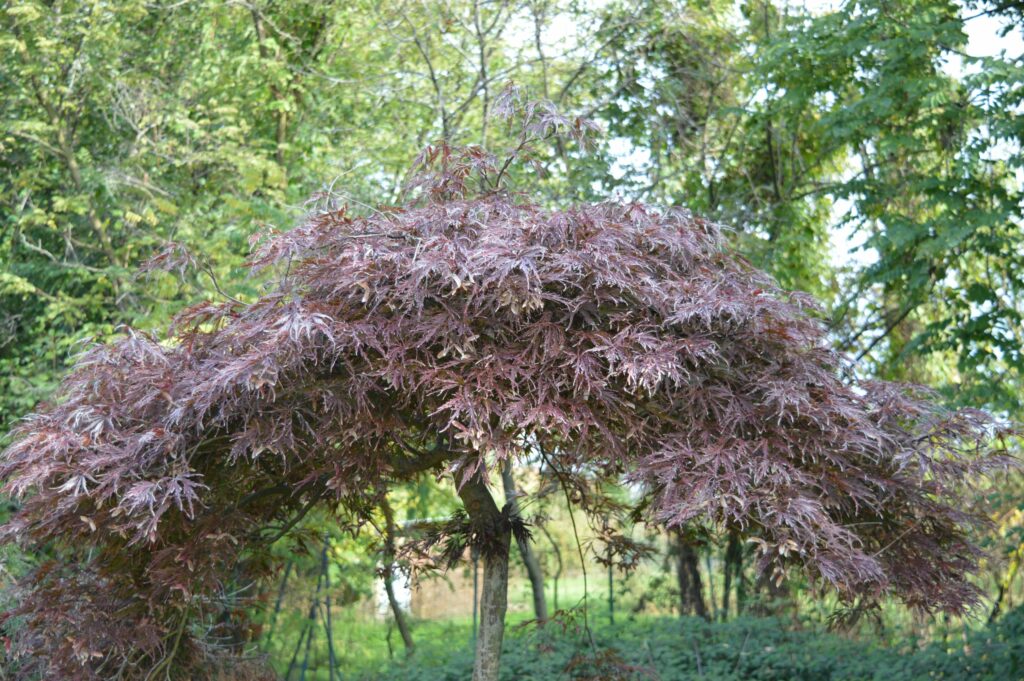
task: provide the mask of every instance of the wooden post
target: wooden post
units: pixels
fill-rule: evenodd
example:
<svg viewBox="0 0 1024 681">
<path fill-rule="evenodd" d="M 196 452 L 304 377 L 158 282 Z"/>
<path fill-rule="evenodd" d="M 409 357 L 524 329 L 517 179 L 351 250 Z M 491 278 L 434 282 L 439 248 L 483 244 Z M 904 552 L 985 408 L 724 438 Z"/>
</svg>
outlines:
<svg viewBox="0 0 1024 681">
<path fill-rule="evenodd" d="M 610 624 L 614 625 L 615 621 L 614 610 L 615 606 L 614 601 L 614 575 L 613 566 L 610 559 L 610 555 L 607 569 L 608 573 L 608 599 Z"/>
</svg>

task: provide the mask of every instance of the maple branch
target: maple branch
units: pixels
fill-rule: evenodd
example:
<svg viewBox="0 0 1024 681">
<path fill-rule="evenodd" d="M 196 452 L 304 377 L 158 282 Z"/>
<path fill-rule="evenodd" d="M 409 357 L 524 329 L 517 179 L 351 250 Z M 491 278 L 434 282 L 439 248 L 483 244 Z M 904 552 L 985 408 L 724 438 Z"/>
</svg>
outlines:
<svg viewBox="0 0 1024 681">
<path fill-rule="evenodd" d="M 917 306 L 913 304 L 909 304 L 899 316 L 889 323 L 880 335 L 873 339 L 871 343 L 866 347 L 856 356 L 854 361 L 858 362 L 868 354 L 902 322 Z"/>
<path fill-rule="evenodd" d="M 438 445 L 429 450 L 419 450 L 406 443 L 400 436 L 392 434 L 395 443 L 415 458 L 411 459 L 405 458 L 394 458 L 390 463 L 394 471 L 400 475 L 407 476 L 416 474 L 434 468 L 456 456 L 465 453 L 461 451 Z"/>
<path fill-rule="evenodd" d="M 296 515 L 279 528 L 277 533 L 264 540 L 267 544 L 272 544 L 281 539 L 303 519 L 311 511 L 314 506 L 326 496 L 326 489 L 323 489 L 313 495 L 300 509 Z"/>
</svg>

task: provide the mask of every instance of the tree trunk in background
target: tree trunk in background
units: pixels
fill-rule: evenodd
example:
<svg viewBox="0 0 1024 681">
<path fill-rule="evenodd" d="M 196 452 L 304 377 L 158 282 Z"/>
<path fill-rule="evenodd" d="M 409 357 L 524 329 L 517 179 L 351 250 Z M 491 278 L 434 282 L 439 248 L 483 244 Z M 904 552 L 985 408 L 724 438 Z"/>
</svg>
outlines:
<svg viewBox="0 0 1024 681">
<path fill-rule="evenodd" d="M 703 596 L 702 582 L 699 564 L 699 558 L 695 549 L 685 538 L 682 532 L 677 530 L 675 534 L 677 542 L 677 574 L 680 596 L 680 616 L 694 614 L 703 618 L 708 619 L 708 612 Z"/>
<path fill-rule="evenodd" d="M 385 517 L 384 557 L 383 579 L 387 596 L 394 618 L 397 627 L 403 640 L 407 655 L 414 651 L 415 646 L 406 616 L 397 600 L 394 589 L 395 539 L 396 534 L 393 513 L 386 496 L 381 503 L 381 508 Z"/>
<path fill-rule="evenodd" d="M 544 579 L 540 564 L 528 540 L 517 541 L 518 548 L 526 569 L 531 586 L 535 617 L 540 624 L 546 623 L 548 618 L 544 588 Z M 501 472 L 505 496 L 514 515 L 519 516 L 520 512 L 517 497 L 517 492 L 510 462 L 506 462 L 502 467 Z"/>
<path fill-rule="evenodd" d="M 264 651 L 268 650 L 274 634 L 276 622 L 281 609 L 282 604 L 293 565 L 292 559 L 289 559 L 286 563 L 284 574 L 278 590 L 274 608 L 271 615 L 268 628 L 263 642 L 260 647 Z"/>
<path fill-rule="evenodd" d="M 736 588 L 736 604 L 737 614 L 741 615 L 745 609 L 747 592 L 748 580 L 746 573 L 743 569 L 743 555 L 741 550 L 738 577 L 738 582 Z"/>
<path fill-rule="evenodd" d="M 779 615 L 788 605 L 790 595 L 788 585 L 784 580 L 778 583 L 770 570 L 765 570 L 758 578 L 755 588 L 758 595 L 758 602 L 757 613 L 761 615 Z"/>
<path fill-rule="evenodd" d="M 479 531 L 488 536 L 487 549 L 480 552 L 483 563 L 483 576 L 479 607 L 480 623 L 476 644 L 473 681 L 498 681 L 507 601 L 509 555 L 511 531 L 480 476 L 476 475 L 460 487 L 459 494 L 469 518 Z"/>
<path fill-rule="evenodd" d="M 552 577 L 553 581 L 553 607 L 558 611 L 558 586 L 563 570 L 563 562 L 560 548 L 557 541 L 552 537 L 550 533 L 544 525 L 540 525 L 540 529 L 545 535 L 550 545 L 556 561 L 556 571 Z"/>
<path fill-rule="evenodd" d="M 734 578 L 737 592 L 737 612 L 741 609 L 742 549 L 738 532 L 734 530 L 730 530 L 724 558 L 724 582 L 723 589 L 721 619 L 725 620 L 729 617 L 730 596 Z"/>
<path fill-rule="evenodd" d="M 1024 546 L 1020 546 L 1013 554 L 1006 573 L 998 586 L 998 590 L 988 621 L 990 623 L 994 622 L 999 616 L 1002 609 L 1002 605 L 1006 595 L 1009 591 L 1021 565 L 1022 557 L 1024 557 Z"/>
</svg>

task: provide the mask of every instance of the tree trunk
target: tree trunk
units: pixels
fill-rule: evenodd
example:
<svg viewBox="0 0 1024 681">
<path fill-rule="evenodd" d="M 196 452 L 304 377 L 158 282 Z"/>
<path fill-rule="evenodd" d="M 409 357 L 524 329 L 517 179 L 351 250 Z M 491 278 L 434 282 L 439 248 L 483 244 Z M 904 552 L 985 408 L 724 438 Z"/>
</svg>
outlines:
<svg viewBox="0 0 1024 681">
<path fill-rule="evenodd" d="M 286 564 L 284 574 L 278 590 L 274 608 L 269 623 L 266 635 L 264 637 L 265 644 L 261 646 L 264 651 L 269 650 L 275 629 L 276 622 L 281 609 L 284 596 L 293 565 L 292 560 L 288 560 Z"/>
<path fill-rule="evenodd" d="M 998 591 L 988 621 L 990 623 L 994 622 L 999 616 L 1001 612 L 1003 602 L 1012 585 L 1021 565 L 1021 561 L 1024 556 L 1024 546 L 1021 546 L 1014 552 L 1009 564 L 1007 571 L 1003 579 L 999 582 Z"/>
<path fill-rule="evenodd" d="M 394 590 L 392 571 L 386 567 L 383 579 L 387 596 L 394 618 L 397 627 L 403 640 L 407 655 L 411 654 L 414 650 L 415 646 L 405 614 L 397 600 Z"/>
<path fill-rule="evenodd" d="M 756 614 L 765 615 L 778 615 L 789 605 L 789 588 L 785 581 L 777 581 L 771 570 L 765 570 L 758 578 L 755 588 L 760 597 Z"/>
<path fill-rule="evenodd" d="M 677 531 L 677 574 L 680 596 L 680 616 L 694 614 L 708 620 L 708 612 L 703 596 L 703 590 L 699 562 L 699 558 L 695 549 L 685 538 L 681 531 Z"/>
<path fill-rule="evenodd" d="M 535 616 L 540 625 L 546 623 L 548 618 L 544 588 L 544 579 L 540 564 L 528 540 L 517 541 L 517 545 L 526 569 L 531 586 Z M 510 462 L 506 462 L 502 469 L 502 478 L 505 496 L 514 515 L 519 516 L 519 508 L 516 489 Z"/>
<path fill-rule="evenodd" d="M 324 540 L 324 544 L 321 555 L 321 568 L 324 581 L 325 591 L 324 601 L 325 617 L 325 631 L 328 645 L 329 661 L 329 681 L 334 681 L 335 671 L 337 667 L 337 659 L 334 645 L 331 601 L 330 592 L 331 588 L 329 576 L 329 565 L 328 556 L 330 549 L 330 540 L 329 536 L 325 531 Z"/>
<path fill-rule="evenodd" d="M 723 589 L 721 619 L 725 620 L 729 618 L 730 597 L 733 585 L 733 580 L 735 577 L 737 592 L 737 608 L 741 607 L 739 603 L 741 598 L 739 593 L 742 574 L 742 548 L 738 533 L 734 530 L 730 530 L 724 558 L 724 582 Z"/>
<path fill-rule="evenodd" d="M 395 524 L 392 510 L 386 496 L 381 503 L 381 508 L 385 517 L 384 556 L 383 579 L 387 596 L 394 618 L 397 627 L 403 640 L 407 655 L 412 653 L 415 646 L 405 613 L 400 606 L 395 595 L 393 583 L 395 556 Z"/>
<path fill-rule="evenodd" d="M 480 623 L 476 644 L 473 681 L 498 681 L 499 675 L 501 650 L 504 631 L 504 618 L 507 607 L 508 567 L 511 531 L 508 524 L 502 515 L 482 479 L 478 475 L 462 484 L 459 493 L 469 518 L 478 532 L 488 538 L 486 546 L 482 547 L 483 575 L 479 609 Z"/>
</svg>

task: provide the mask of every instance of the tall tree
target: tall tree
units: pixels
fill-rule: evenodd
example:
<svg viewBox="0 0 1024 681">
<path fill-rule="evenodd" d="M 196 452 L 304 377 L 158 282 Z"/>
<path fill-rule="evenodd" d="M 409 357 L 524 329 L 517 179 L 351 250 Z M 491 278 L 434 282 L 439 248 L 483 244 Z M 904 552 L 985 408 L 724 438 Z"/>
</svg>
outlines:
<svg viewBox="0 0 1024 681">
<path fill-rule="evenodd" d="M 967 26 L 981 15 L 1014 17 L 1010 5 L 928 0 L 901 3 L 861 0 L 816 17 L 797 16 L 780 23 L 758 66 L 770 103 L 791 124 L 810 130 L 821 146 L 842 161 L 836 169 L 797 189 L 799 194 L 830 197 L 851 207 L 839 220 L 845 230 L 860 235 L 877 258 L 854 274 L 856 284 L 835 310 L 842 348 L 863 356 L 874 375 L 947 383 L 957 399 L 1014 411 L 1020 408 L 1021 285 L 1019 256 L 1024 238 L 1019 161 L 1011 150 L 1020 145 L 1021 54 L 976 58 L 967 53 Z"/>
</svg>

